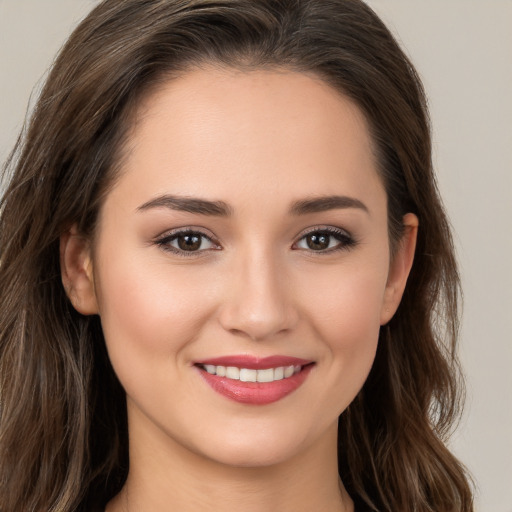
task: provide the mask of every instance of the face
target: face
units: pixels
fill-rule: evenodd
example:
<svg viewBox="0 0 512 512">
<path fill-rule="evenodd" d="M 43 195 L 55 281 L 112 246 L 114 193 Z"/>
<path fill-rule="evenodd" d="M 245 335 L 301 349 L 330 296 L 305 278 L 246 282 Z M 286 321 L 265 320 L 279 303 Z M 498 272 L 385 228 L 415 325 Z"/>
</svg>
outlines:
<svg viewBox="0 0 512 512">
<path fill-rule="evenodd" d="M 258 70 L 246 73 L 212 68 L 192 71 L 168 83 L 145 99 L 139 110 L 120 177 L 103 204 L 93 246 L 73 246 L 74 234 L 63 236 L 64 281 L 74 290 L 75 306 L 84 313 L 99 313 L 111 362 L 127 394 L 131 436 L 158 438 L 163 444 L 231 465 L 260 466 L 286 461 L 336 435 L 337 418 L 359 392 L 373 363 L 380 326 L 389 320 L 398 305 L 412 259 L 411 242 L 402 244 L 395 258 L 390 262 L 385 191 L 376 169 L 367 124 L 357 106 L 314 76 L 296 73 Z"/>
</svg>

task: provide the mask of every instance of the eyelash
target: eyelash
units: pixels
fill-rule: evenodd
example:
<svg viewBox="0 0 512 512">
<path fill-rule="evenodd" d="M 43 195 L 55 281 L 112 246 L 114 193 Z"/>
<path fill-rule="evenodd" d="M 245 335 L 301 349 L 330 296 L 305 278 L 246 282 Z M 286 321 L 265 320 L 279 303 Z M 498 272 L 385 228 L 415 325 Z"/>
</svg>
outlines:
<svg viewBox="0 0 512 512">
<path fill-rule="evenodd" d="M 165 250 L 182 257 L 196 257 L 205 251 L 212 250 L 220 250 L 219 244 L 210 236 L 196 229 L 189 228 L 187 229 L 181 229 L 173 232 L 169 232 L 158 238 L 155 242 L 158 246 Z M 201 245 L 203 244 L 203 240 L 208 240 L 215 248 L 197 250 L 195 251 L 188 251 L 177 248 L 170 245 L 173 241 L 178 240 L 179 238 L 187 236 L 196 236 L 201 238 Z"/>
<path fill-rule="evenodd" d="M 345 250 L 346 251 L 351 249 L 357 245 L 357 241 L 346 231 L 335 227 L 318 226 L 312 228 L 302 235 L 293 245 L 293 250 L 305 250 L 316 255 L 323 255 Z M 221 250 L 220 245 L 210 236 L 199 230 L 190 228 L 188 229 L 181 229 L 170 233 L 168 232 L 155 241 L 156 245 L 167 251 L 182 257 L 197 257 L 206 251 L 217 250 Z M 314 234 L 319 236 L 323 235 L 329 237 L 335 238 L 339 243 L 334 246 L 319 250 L 294 247 L 301 241 Z M 174 247 L 170 244 L 178 239 L 187 235 L 201 238 L 201 242 L 199 247 L 203 244 L 203 240 L 206 240 L 214 246 L 213 248 L 203 249 L 188 251 Z"/>
<path fill-rule="evenodd" d="M 334 238 L 339 242 L 336 246 L 322 250 L 317 250 L 309 249 L 309 252 L 316 255 L 321 255 L 328 254 L 340 251 L 346 251 L 351 249 L 357 245 L 356 239 L 346 231 L 339 228 L 323 226 L 317 226 L 310 229 L 300 237 L 300 239 L 294 245 L 303 240 L 307 237 L 314 234 L 319 235 L 325 235 Z"/>
</svg>

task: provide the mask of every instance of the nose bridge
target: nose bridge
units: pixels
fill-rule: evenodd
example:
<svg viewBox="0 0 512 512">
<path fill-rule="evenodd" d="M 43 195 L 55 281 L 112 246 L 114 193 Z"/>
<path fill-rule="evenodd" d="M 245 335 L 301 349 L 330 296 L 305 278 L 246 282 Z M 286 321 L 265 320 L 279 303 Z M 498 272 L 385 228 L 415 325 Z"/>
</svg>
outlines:
<svg viewBox="0 0 512 512">
<path fill-rule="evenodd" d="M 254 246 L 247 249 L 237 257 L 233 265 L 229 281 L 230 290 L 221 315 L 221 322 L 224 328 L 232 332 L 242 333 L 254 340 L 264 339 L 283 331 L 291 329 L 297 320 L 298 316 L 295 310 L 289 287 L 286 282 L 286 273 L 282 260 L 268 248 Z"/>
</svg>

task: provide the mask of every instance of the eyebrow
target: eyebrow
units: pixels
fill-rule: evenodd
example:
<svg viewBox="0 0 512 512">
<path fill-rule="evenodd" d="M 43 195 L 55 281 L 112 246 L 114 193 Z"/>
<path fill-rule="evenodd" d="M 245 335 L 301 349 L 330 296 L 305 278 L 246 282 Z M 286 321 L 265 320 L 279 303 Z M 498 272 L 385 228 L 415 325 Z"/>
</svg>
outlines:
<svg viewBox="0 0 512 512">
<path fill-rule="evenodd" d="M 209 216 L 215 216 L 228 217 L 232 215 L 233 210 L 228 204 L 223 201 L 214 201 L 191 197 L 168 195 L 162 195 L 148 201 L 136 209 L 139 211 L 144 211 L 155 208 L 168 208 L 174 210 Z M 358 199 L 346 196 L 332 195 L 334 196 L 324 196 L 301 200 L 292 203 L 290 210 L 291 214 L 296 215 L 303 215 L 337 209 L 342 209 L 355 208 L 370 213 L 365 204 Z"/>
<path fill-rule="evenodd" d="M 369 214 L 369 211 L 365 204 L 358 199 L 346 196 L 333 195 L 331 196 L 325 196 L 302 200 L 294 202 L 291 208 L 291 213 L 297 215 L 304 215 L 312 213 L 316 213 L 336 209 L 344 209 L 353 208 L 360 209 Z"/>
<path fill-rule="evenodd" d="M 222 201 L 213 201 L 196 198 L 168 195 L 162 195 L 143 204 L 136 210 L 143 211 L 155 208 L 168 208 L 174 210 L 210 216 L 219 216 L 226 217 L 232 215 L 232 208 L 226 203 Z"/>
</svg>

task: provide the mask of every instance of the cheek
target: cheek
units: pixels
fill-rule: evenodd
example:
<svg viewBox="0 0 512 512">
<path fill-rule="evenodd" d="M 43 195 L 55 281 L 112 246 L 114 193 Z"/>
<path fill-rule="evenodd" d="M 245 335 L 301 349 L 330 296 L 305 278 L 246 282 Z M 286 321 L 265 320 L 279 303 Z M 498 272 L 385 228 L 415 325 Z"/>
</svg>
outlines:
<svg viewBox="0 0 512 512">
<path fill-rule="evenodd" d="M 206 296 L 202 301 L 197 301 L 197 289 L 191 282 L 186 273 L 177 271 L 148 260 L 140 261 L 136 257 L 116 260 L 116 265 L 110 265 L 103 270 L 100 266 L 97 292 L 102 326 L 109 354 L 115 369 L 121 379 L 125 376 L 129 379 L 136 375 L 138 369 L 161 367 L 162 360 L 175 360 L 181 358 L 183 349 L 197 334 L 205 320 L 209 315 L 210 307 Z M 144 361 L 144 365 L 137 364 Z"/>
<path fill-rule="evenodd" d="M 336 362 L 341 375 L 351 375 L 356 380 L 355 385 L 358 389 L 363 383 L 372 365 L 377 345 L 380 327 L 380 311 L 382 300 L 382 295 L 372 282 L 358 280 L 352 287 L 347 287 L 340 292 L 337 297 L 338 308 L 334 308 L 331 301 L 331 309 L 325 313 L 331 320 L 328 324 L 326 319 L 326 336 L 330 341 L 329 347 Z"/>
<path fill-rule="evenodd" d="M 360 343 L 364 343 L 371 333 L 378 332 L 380 324 L 380 316 L 386 284 L 387 274 L 385 265 L 378 265 L 352 266 L 341 267 L 333 271 L 322 274 L 318 273 L 303 285 L 303 289 L 309 291 L 307 301 L 312 321 L 319 331 L 324 332 L 326 337 L 334 347 L 356 348 Z"/>
<path fill-rule="evenodd" d="M 315 337 L 323 342 L 322 360 L 326 379 L 334 393 L 324 396 L 330 405 L 324 410 L 337 410 L 340 414 L 355 397 L 363 385 L 372 366 L 377 348 L 380 326 L 380 316 L 387 275 L 384 266 L 370 266 L 359 270 L 355 267 L 326 276 L 323 282 L 317 273 L 315 287 L 307 286 L 315 292 L 309 294 L 308 301 L 309 306 L 303 310 L 309 317 L 309 324 L 315 328 Z"/>
</svg>

